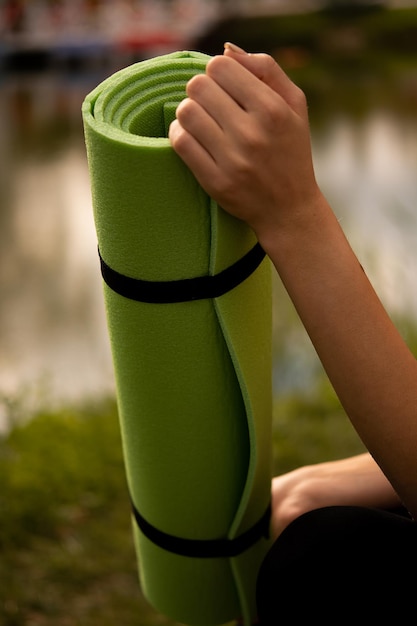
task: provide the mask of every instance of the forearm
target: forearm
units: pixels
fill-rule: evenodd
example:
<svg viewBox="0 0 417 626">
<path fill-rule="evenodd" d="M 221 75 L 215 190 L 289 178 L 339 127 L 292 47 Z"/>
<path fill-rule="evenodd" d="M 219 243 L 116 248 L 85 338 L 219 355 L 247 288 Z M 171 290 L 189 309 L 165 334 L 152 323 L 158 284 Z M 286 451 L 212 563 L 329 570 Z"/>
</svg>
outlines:
<svg viewBox="0 0 417 626">
<path fill-rule="evenodd" d="M 366 452 L 355 456 L 330 462 L 324 463 L 323 467 L 337 479 L 341 479 L 345 478 L 345 486 L 340 489 L 341 504 L 364 506 L 370 506 L 385 509 L 390 509 L 400 506 L 400 500 L 398 495 L 373 458 L 368 452 Z"/>
<path fill-rule="evenodd" d="M 417 514 L 417 480 L 416 463 L 417 425 L 417 368 L 415 360 L 384 310 L 326 201 L 322 195 L 300 223 L 295 219 L 279 230 L 259 235 L 279 274 L 292 300 L 325 368 L 339 398 L 357 431 L 412 513 Z"/>
<path fill-rule="evenodd" d="M 311 510 L 328 506 L 362 506 L 379 508 L 389 510 L 397 507 L 401 504 L 398 496 L 391 485 L 368 452 L 348 458 L 301 467 L 288 473 L 274 478 L 272 484 L 272 530 L 274 537 L 278 536 L 287 525 L 302 514 Z"/>
</svg>

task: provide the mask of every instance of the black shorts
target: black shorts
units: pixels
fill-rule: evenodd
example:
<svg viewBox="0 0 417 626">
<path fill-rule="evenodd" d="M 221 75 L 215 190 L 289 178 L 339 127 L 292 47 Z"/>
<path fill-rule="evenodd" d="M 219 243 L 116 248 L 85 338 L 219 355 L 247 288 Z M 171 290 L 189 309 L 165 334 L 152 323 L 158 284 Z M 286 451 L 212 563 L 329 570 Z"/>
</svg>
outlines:
<svg viewBox="0 0 417 626">
<path fill-rule="evenodd" d="M 257 589 L 259 624 L 263 626 L 305 625 L 310 624 L 338 626 L 344 624 L 400 624 L 404 623 L 417 624 L 417 525 L 405 511 L 394 512 L 368 508 L 339 506 L 322 508 L 307 513 L 294 520 L 278 538 L 265 558 L 259 573 Z"/>
</svg>

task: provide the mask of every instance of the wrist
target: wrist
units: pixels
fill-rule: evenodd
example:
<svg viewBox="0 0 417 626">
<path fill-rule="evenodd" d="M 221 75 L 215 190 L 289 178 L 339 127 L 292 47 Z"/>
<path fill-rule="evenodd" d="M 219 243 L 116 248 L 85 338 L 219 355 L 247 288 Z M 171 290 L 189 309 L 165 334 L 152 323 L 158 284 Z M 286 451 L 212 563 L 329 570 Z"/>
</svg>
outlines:
<svg viewBox="0 0 417 626">
<path fill-rule="evenodd" d="M 277 211 L 273 214 L 271 219 L 260 220 L 253 228 L 260 244 L 271 259 L 275 262 L 281 258 L 285 261 L 287 254 L 294 250 L 299 251 L 305 242 L 310 243 L 318 238 L 321 239 L 329 217 L 335 219 L 332 210 L 318 187 L 301 206 L 285 210 L 285 216 L 281 215 L 282 211 Z"/>
</svg>

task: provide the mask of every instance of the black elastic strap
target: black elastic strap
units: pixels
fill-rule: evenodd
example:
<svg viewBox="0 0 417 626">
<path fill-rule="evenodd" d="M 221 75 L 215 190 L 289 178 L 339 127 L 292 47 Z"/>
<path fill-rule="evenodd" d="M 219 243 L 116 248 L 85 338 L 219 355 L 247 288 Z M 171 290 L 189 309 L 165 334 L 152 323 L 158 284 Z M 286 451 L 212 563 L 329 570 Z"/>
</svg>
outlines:
<svg viewBox="0 0 417 626">
<path fill-rule="evenodd" d="M 107 265 L 99 252 L 102 276 L 107 285 L 114 291 L 120 295 L 133 300 L 148 303 L 173 303 L 220 297 L 242 282 L 256 270 L 266 254 L 258 242 L 252 249 L 232 265 L 215 275 L 168 281 L 150 281 L 133 278 L 121 274 Z"/>
<path fill-rule="evenodd" d="M 251 547 L 261 538 L 269 539 L 269 531 L 271 511 L 271 505 L 268 506 L 265 512 L 258 522 L 247 531 L 235 538 L 231 539 L 223 539 L 201 540 L 181 538 L 171 535 L 159 530 L 144 519 L 132 503 L 133 514 L 139 528 L 146 537 L 155 544 L 165 550 L 183 556 L 198 558 L 227 558 L 236 557 Z"/>
</svg>

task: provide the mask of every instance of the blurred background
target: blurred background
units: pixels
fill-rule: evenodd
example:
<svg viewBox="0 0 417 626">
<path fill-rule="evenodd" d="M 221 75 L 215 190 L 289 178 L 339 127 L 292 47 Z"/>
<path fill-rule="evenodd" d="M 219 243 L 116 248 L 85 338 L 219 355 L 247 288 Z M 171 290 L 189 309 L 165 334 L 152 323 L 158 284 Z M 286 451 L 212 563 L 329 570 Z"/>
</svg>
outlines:
<svg viewBox="0 0 417 626">
<path fill-rule="evenodd" d="M 129 63 L 177 49 L 197 49 L 212 54 L 221 53 L 224 40 L 231 39 L 251 51 L 270 51 L 305 90 L 309 99 L 316 168 L 320 181 L 386 304 L 394 311 L 417 309 L 415 236 L 416 164 L 416 118 L 417 84 L 416 65 L 417 19 L 413 10 L 395 2 L 324 2 L 305 0 L 295 3 L 286 0 L 247 0 L 220 2 L 216 0 L 1 0 L 0 10 L 0 424 L 8 402 L 17 396 L 31 402 L 76 401 L 113 392 L 113 377 L 104 317 L 80 110 L 83 97 L 104 78 Z M 277 366 L 275 384 L 297 385 L 300 381 L 293 369 L 301 367 L 298 357 L 291 365 Z M 291 349 L 284 337 L 276 339 Z"/>
<path fill-rule="evenodd" d="M 0 0 L 0 427 L 3 432 L 0 455 L 0 548 L 4 547 L 0 570 L 0 625 L 98 624 L 171 624 L 138 599 L 135 564 L 131 549 L 127 507 L 112 511 L 106 535 L 101 516 L 109 501 L 125 501 L 122 463 L 115 417 L 113 374 L 105 321 L 80 110 L 85 95 L 111 73 L 133 62 L 180 49 L 193 49 L 212 54 L 221 53 L 227 39 L 250 51 L 266 51 L 273 55 L 308 95 L 316 174 L 361 262 L 387 308 L 413 349 L 417 342 L 417 1 L 267 0 Z M 295 465 L 362 450 L 325 380 L 315 354 L 281 286 L 276 279 L 274 310 L 274 367 L 276 471 L 285 471 Z M 31 575 L 31 589 L 22 584 L 23 571 Z M 109 556 L 107 548 L 109 541 L 118 547 Z M 90 451 L 101 444 L 96 458 Z"/>
</svg>

